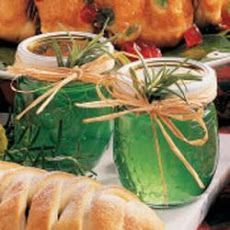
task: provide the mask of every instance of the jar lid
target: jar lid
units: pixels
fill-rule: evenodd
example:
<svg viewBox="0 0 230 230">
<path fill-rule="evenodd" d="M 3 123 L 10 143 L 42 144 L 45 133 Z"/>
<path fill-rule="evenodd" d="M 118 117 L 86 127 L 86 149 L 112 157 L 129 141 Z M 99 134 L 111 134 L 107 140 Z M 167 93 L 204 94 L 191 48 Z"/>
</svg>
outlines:
<svg viewBox="0 0 230 230">
<path fill-rule="evenodd" d="M 86 39 L 93 38 L 98 35 L 94 34 L 85 32 L 53 32 L 51 33 L 46 33 L 39 35 L 34 36 L 27 39 L 26 39 L 20 43 L 17 49 L 16 56 L 16 60 L 15 65 L 20 64 L 26 67 L 45 68 L 56 68 L 58 67 L 57 60 L 55 56 L 47 56 L 33 52 L 32 51 L 33 47 L 39 46 L 36 44 L 41 44 L 51 40 L 52 39 L 56 40 L 61 39 L 68 39 L 70 34 L 74 39 L 81 41 L 85 41 L 83 40 Z M 109 42 L 105 43 L 105 48 L 109 51 L 107 52 L 113 53 L 114 49 L 113 45 Z M 115 64 L 114 60 L 111 58 L 107 65 L 109 70 L 113 68 Z M 106 40 L 103 36 L 99 41 L 99 42 L 103 42 Z M 68 60 L 64 57 L 64 61 Z"/>
<path fill-rule="evenodd" d="M 207 104 L 213 101 L 217 94 L 217 85 L 216 72 L 212 68 L 207 65 L 200 62 L 195 61 L 191 60 L 187 60 L 183 58 L 166 57 L 164 58 L 157 58 L 145 59 L 146 65 L 147 63 L 148 68 L 153 69 L 157 73 L 162 67 L 166 67 L 168 69 L 175 69 L 175 67 L 180 66 L 174 73 L 188 73 L 200 76 L 202 80 L 198 81 L 188 81 L 184 82 L 181 86 L 183 88 L 187 98 L 194 97 L 194 95 L 199 95 L 199 98 L 203 104 Z M 129 70 L 131 68 L 136 72 L 137 76 L 140 80 L 144 78 L 143 65 L 141 61 L 137 61 L 124 66 L 117 72 L 121 73 L 122 78 L 130 84 L 132 84 L 132 79 L 131 79 Z M 180 94 L 180 91 L 176 85 L 173 85 L 169 88 Z"/>
</svg>

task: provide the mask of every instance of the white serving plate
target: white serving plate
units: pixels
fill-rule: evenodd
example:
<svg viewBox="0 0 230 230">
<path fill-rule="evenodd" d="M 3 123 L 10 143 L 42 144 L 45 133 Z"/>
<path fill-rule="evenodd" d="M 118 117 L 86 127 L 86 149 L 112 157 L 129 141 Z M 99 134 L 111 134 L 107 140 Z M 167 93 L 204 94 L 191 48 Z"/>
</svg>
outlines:
<svg viewBox="0 0 230 230">
<path fill-rule="evenodd" d="M 230 63 L 230 53 L 226 52 L 221 52 L 215 51 L 213 52 L 208 54 L 207 56 L 202 62 L 207 64 L 211 67 L 215 68 L 219 66 L 221 66 L 225 64 Z M 5 80 L 12 80 L 14 77 L 6 72 L 2 70 L 0 70 L 0 79 Z"/>
<path fill-rule="evenodd" d="M 230 177 L 230 157 L 228 145 L 230 140 L 230 134 L 220 134 L 220 156 L 218 165 L 217 170 L 213 179 L 209 187 L 199 198 L 199 199 L 192 203 L 187 205 L 175 208 L 167 209 L 159 210 L 161 209 L 156 210 L 157 213 L 164 222 L 166 226 L 165 230 L 197 230 L 198 227 L 202 222 L 207 214 L 210 207 L 213 202 L 218 194 L 222 189 L 227 182 Z M 104 154 L 101 160 L 97 166 L 94 170 L 98 175 L 98 179 L 105 184 L 120 184 L 117 171 L 113 162 L 112 151 L 112 143 L 110 143 L 108 150 Z"/>
<path fill-rule="evenodd" d="M 211 67 L 217 67 L 225 64 L 230 63 L 230 53 L 226 52 L 221 52 L 216 51 L 209 53 L 204 61 L 204 63 L 208 64 Z"/>
</svg>

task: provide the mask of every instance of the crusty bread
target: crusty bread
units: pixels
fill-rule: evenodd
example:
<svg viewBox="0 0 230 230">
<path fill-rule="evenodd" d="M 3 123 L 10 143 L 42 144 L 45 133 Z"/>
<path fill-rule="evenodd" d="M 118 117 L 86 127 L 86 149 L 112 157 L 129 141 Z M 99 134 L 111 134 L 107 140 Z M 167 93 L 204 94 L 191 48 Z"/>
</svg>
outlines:
<svg viewBox="0 0 230 230">
<path fill-rule="evenodd" d="M 85 4 L 85 0 L 64 0 L 66 1 L 60 0 L 34 0 L 34 1 L 36 5 L 40 16 L 41 24 L 41 30 L 43 33 L 46 32 L 50 32 L 62 30 L 69 31 L 81 31 L 92 32 L 93 28 L 91 24 L 83 21 L 80 16 L 80 13 Z"/>
<path fill-rule="evenodd" d="M 130 26 L 135 26 L 139 28 L 136 32 L 126 38 L 126 40 L 134 40 L 138 38 L 144 41 L 149 42 L 153 42 L 157 46 L 161 47 L 170 46 L 175 46 L 182 38 L 184 33 L 188 28 L 192 26 L 193 20 L 193 8 L 191 0 L 170 0 L 166 6 L 161 6 L 158 1 L 148 0 L 113 0 L 115 1 L 107 0 L 95 0 L 96 4 L 98 4 L 99 8 L 109 8 L 113 9 L 115 16 L 114 22 L 109 26 L 109 30 L 113 33 L 121 33 Z"/>
<path fill-rule="evenodd" d="M 63 172 L 50 172 L 30 167 L 24 167 L 17 164 L 4 162 L 0 162 L 0 230 L 95 230 L 160 230 L 164 229 L 164 225 L 154 212 L 144 204 L 140 202 L 136 196 L 124 189 L 118 186 L 103 186 L 98 182 L 87 177 L 79 177 Z"/>
<path fill-rule="evenodd" d="M 16 42 L 20 41 L 25 38 L 31 36 L 35 34 L 35 23 L 27 17 L 26 10 L 28 6 L 29 0 L 1 0 L 0 3 L 0 38 L 3 39 L 11 41 L 16 41 Z"/>
<path fill-rule="evenodd" d="M 195 16 L 196 22 L 200 27 L 204 27 L 207 25 L 212 24 L 216 25 L 220 23 L 221 21 L 221 15 L 222 9 L 225 4 L 227 0 L 195 0 L 195 4 L 196 4 L 195 8 L 197 9 L 195 13 Z"/>
</svg>

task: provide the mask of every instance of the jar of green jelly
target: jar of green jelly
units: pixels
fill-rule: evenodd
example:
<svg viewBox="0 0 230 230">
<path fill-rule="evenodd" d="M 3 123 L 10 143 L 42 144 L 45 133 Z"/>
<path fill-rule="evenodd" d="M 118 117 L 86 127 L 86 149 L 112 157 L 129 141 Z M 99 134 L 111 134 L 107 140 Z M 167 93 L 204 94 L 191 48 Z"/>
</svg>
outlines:
<svg viewBox="0 0 230 230">
<path fill-rule="evenodd" d="M 108 121 L 108 122 L 88 124 L 83 123 L 83 120 L 91 116 L 99 116 L 108 113 L 109 109 L 98 110 L 77 108 L 75 104 L 87 101 L 95 101 L 99 99 L 94 84 L 78 82 L 74 82 L 62 87 L 41 114 L 36 114 L 37 109 L 39 108 L 40 104 L 28 112 L 19 120 L 15 119 L 14 124 L 14 138 L 13 153 L 7 155 L 7 159 L 13 161 L 26 165 L 39 167 L 51 170 L 60 170 L 78 174 L 83 174 L 94 167 L 102 155 L 109 142 L 112 133 L 113 123 Z M 37 52 L 33 53 L 32 46 L 35 50 L 48 49 L 50 48 L 45 46 L 45 42 L 51 39 L 60 39 L 65 43 L 68 39 L 68 34 L 61 32 L 57 32 L 36 36 L 24 41 L 18 48 L 16 65 L 19 64 L 26 67 L 47 68 L 57 68 L 56 58 L 50 54 L 49 49 L 44 56 Z M 14 112 L 15 116 L 19 114 L 35 100 L 42 95 L 52 86 L 52 82 L 45 81 L 41 81 L 26 77 L 21 77 L 17 79 L 17 89 L 21 92 L 17 92 L 15 98 Z M 91 34 L 74 32 L 70 36 L 81 44 L 86 40 L 95 36 Z M 108 69 L 112 69 L 115 61 L 111 59 L 107 64 Z M 109 52 L 113 52 L 113 47 L 109 42 L 106 46 Z"/>
<path fill-rule="evenodd" d="M 181 205 L 192 201 L 204 192 L 210 183 L 215 172 L 218 160 L 218 141 L 217 122 L 215 106 L 212 102 L 215 96 L 217 86 L 215 72 L 209 66 L 193 61 L 189 61 L 185 66 L 181 67 L 178 71 L 186 72 L 190 71 L 202 75 L 202 81 L 196 82 L 188 82 L 186 85 L 187 95 L 192 93 L 205 95 L 204 90 L 207 94 L 207 103 L 203 105 L 204 109 L 203 119 L 207 128 L 208 136 L 208 141 L 204 144 L 200 146 L 193 146 L 176 137 L 167 127 L 166 130 L 175 144 L 199 176 L 204 185 L 204 189 L 200 187 L 183 163 L 177 157 L 169 146 L 169 144 L 158 126 L 156 124 L 156 136 L 154 136 L 152 129 L 152 121 L 149 115 L 145 113 L 138 114 L 132 113 L 122 116 L 115 121 L 114 142 L 114 160 L 119 173 L 121 183 L 127 188 L 139 196 L 141 200 L 151 206 L 158 207 L 168 207 Z M 173 123 L 184 135 L 187 139 L 192 140 L 201 138 L 204 134 L 204 130 L 193 120 L 180 121 L 171 119 Z M 146 59 L 148 66 L 155 69 L 163 67 L 171 68 L 177 65 L 184 60 L 175 58 L 164 58 L 162 59 Z M 127 75 L 131 66 L 140 78 L 143 73 L 143 67 L 141 62 L 136 62 L 123 67 L 119 72 Z M 157 138 L 159 144 L 160 160 L 157 154 L 157 148 L 155 138 Z M 162 170 L 160 169 L 159 160 L 161 161 Z"/>
</svg>

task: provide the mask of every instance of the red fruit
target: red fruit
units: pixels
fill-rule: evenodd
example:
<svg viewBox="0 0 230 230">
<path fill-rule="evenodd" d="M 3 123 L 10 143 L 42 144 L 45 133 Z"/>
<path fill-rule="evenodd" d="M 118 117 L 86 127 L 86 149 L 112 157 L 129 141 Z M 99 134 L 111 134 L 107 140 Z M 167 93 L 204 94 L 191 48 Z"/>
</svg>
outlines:
<svg viewBox="0 0 230 230">
<path fill-rule="evenodd" d="M 137 56 L 137 53 L 135 49 L 138 49 L 140 51 L 141 48 L 134 42 L 124 42 L 126 43 L 122 44 L 121 49 L 122 50 L 126 52 Z M 127 57 L 131 60 L 129 61 L 136 61 L 138 58 L 134 56 L 134 57 L 131 56 Z"/>
<path fill-rule="evenodd" d="M 198 27 L 195 25 L 194 25 L 188 29 L 184 34 L 184 38 L 186 43 L 186 47 L 189 48 L 193 47 L 194 46 L 198 45 L 202 43 L 203 39 L 201 32 L 200 32 Z"/>
<path fill-rule="evenodd" d="M 222 12 L 222 24 L 228 27 L 229 29 L 230 27 L 230 10 L 225 10 L 223 11 Z"/>
<path fill-rule="evenodd" d="M 127 42 L 123 44 L 121 48 L 125 51 L 132 54 L 137 55 L 135 48 L 141 53 L 144 58 L 162 57 L 162 55 L 160 49 L 159 49 L 153 45 L 148 44 L 146 43 L 140 42 L 139 41 L 137 45 L 135 42 Z"/>
<path fill-rule="evenodd" d="M 162 54 L 160 49 L 154 46 L 143 46 L 145 47 L 141 47 L 141 54 L 142 54 L 144 58 L 151 58 L 158 57 L 162 57 Z"/>
<path fill-rule="evenodd" d="M 134 54 L 136 55 L 137 53 L 135 49 L 135 48 L 139 50 L 140 52 L 140 47 L 134 42 L 126 42 L 123 44 L 122 45 L 121 49 L 126 52 L 129 53 Z"/>
<path fill-rule="evenodd" d="M 86 4 L 82 9 L 80 13 L 80 18 L 81 18 L 83 22 L 88 23 L 92 23 L 96 21 L 97 15 L 97 9 L 95 4 Z"/>
</svg>

